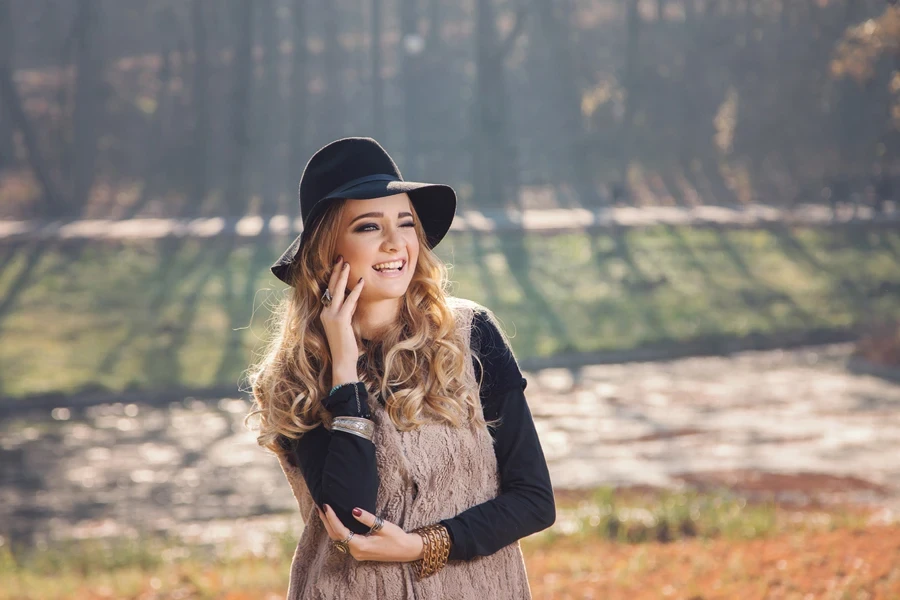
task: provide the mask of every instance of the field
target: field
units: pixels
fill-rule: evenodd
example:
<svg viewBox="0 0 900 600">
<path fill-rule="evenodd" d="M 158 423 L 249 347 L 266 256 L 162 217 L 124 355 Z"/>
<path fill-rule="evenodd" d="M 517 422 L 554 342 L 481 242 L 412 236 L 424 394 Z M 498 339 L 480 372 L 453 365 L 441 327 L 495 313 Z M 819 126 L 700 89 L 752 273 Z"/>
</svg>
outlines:
<svg viewBox="0 0 900 600">
<path fill-rule="evenodd" d="M 771 502 L 753 503 L 723 491 L 703 494 L 642 489 L 620 490 L 601 488 L 591 492 L 558 492 L 558 522 L 549 530 L 525 539 L 522 546 L 535 599 L 766 598 L 890 599 L 900 597 L 900 524 L 876 524 L 870 512 L 859 508 L 777 505 Z M 137 540 L 94 540 L 54 544 L 53 548 L 16 552 L 0 546 L 0 600 L 99 599 L 167 600 L 220 599 L 239 600 L 283 598 L 295 538 L 286 532 L 257 554 L 230 554 L 226 547 L 217 549 L 152 538 Z"/>
<path fill-rule="evenodd" d="M 900 234 L 896 231 L 776 229 L 743 231 L 658 227 L 613 233 L 541 235 L 455 233 L 437 249 L 452 267 L 453 293 L 479 301 L 495 311 L 507 330 L 520 361 L 566 354 L 697 343 L 709 348 L 740 338 L 852 331 L 876 319 L 900 317 Z M 44 246 L 0 246 L 0 396 L 14 399 L 36 394 L 105 390 L 236 389 L 252 354 L 265 338 L 269 309 L 285 290 L 267 271 L 288 240 L 261 238 L 250 243 L 229 238 L 134 242 L 65 242 Z"/>
</svg>

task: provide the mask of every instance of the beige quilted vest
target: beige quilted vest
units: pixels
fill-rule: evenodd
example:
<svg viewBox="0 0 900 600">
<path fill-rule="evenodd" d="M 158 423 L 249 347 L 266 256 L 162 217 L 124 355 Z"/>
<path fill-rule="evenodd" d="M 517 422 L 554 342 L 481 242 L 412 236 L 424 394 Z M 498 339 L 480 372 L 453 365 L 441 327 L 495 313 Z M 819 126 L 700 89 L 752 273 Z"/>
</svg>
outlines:
<svg viewBox="0 0 900 600">
<path fill-rule="evenodd" d="M 334 550 L 315 509 L 301 472 L 280 455 L 279 460 L 296 498 L 306 525 L 293 557 L 287 600 L 373 599 L 436 600 L 519 600 L 531 598 L 524 562 L 518 541 L 491 555 L 467 561 L 450 561 L 441 571 L 421 581 L 417 579 L 409 563 L 361 562 Z M 380 482 L 377 498 L 377 513 L 407 531 L 457 515 L 468 508 L 497 496 L 499 492 L 498 469 L 490 435 L 485 427 L 456 429 L 443 425 L 427 425 L 411 432 L 399 432 L 371 393 L 369 399 L 375 425 L 374 441 Z M 459 326 L 470 336 L 474 304 L 455 298 L 453 304 Z M 477 388 L 473 366 L 471 360 L 467 362 L 469 382 Z"/>
</svg>

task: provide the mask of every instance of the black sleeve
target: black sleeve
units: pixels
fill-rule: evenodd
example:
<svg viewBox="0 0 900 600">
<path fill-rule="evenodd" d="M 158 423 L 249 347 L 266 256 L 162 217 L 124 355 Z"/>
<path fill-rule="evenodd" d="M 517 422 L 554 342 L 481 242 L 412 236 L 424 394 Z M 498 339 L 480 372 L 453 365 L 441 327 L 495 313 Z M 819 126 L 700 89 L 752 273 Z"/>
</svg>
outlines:
<svg viewBox="0 0 900 600">
<path fill-rule="evenodd" d="M 499 425 L 491 430 L 501 483 L 500 493 L 496 498 L 470 508 L 455 517 L 441 521 L 448 529 L 452 540 L 450 559 L 463 560 L 489 555 L 518 540 L 553 525 L 556 515 L 554 498 L 548 469 L 524 392 L 527 382 L 522 376 L 511 350 L 496 325 L 486 313 L 478 312 L 473 327 L 473 348 L 484 363 L 484 376 L 481 385 L 483 410 L 486 420 L 501 419 Z"/>
<path fill-rule="evenodd" d="M 359 436 L 341 431 L 331 432 L 321 425 L 304 434 L 289 446 L 289 456 L 292 463 L 300 469 L 312 497 L 320 509 L 329 504 L 346 527 L 359 534 L 367 533 L 369 528 L 355 519 L 351 511 L 356 506 L 374 514 L 379 483 L 374 443 Z M 356 416 L 370 418 L 365 387 L 362 383 L 357 383 L 359 395 L 359 410 L 357 404 L 353 386 L 344 386 L 326 399 L 324 405 L 335 416 Z"/>
</svg>

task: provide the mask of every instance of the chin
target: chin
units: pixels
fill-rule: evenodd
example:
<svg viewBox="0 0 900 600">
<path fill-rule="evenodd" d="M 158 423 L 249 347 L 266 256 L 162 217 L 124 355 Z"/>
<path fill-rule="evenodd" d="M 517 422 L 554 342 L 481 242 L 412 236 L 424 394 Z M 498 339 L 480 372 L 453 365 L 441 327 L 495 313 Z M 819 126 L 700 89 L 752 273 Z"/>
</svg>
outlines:
<svg viewBox="0 0 900 600">
<path fill-rule="evenodd" d="M 394 299 L 401 298 L 406 295 L 409 288 L 409 281 L 404 285 L 398 282 L 393 285 L 383 285 L 378 287 L 378 289 L 373 289 L 375 286 L 366 290 L 369 294 L 364 294 L 373 300 Z M 369 282 L 365 283 L 368 287 Z"/>
</svg>

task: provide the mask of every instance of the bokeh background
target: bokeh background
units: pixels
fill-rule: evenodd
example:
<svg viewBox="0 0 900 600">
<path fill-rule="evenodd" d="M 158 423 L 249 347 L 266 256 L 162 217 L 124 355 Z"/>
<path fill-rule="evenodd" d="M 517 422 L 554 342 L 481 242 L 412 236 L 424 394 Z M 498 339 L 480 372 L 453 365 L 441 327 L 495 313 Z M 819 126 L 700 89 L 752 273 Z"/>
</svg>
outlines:
<svg viewBox="0 0 900 600">
<path fill-rule="evenodd" d="M 511 336 L 557 491 L 559 518 L 553 528 L 522 542 L 536 598 L 900 598 L 900 60 L 900 6 L 877 0 L 0 0 L 0 598 L 276 598 L 284 595 L 290 558 L 303 525 L 283 475 L 242 422 L 249 408 L 245 370 L 268 336 L 270 309 L 286 292 L 267 269 L 300 228 L 297 183 L 308 156 L 342 135 L 373 135 L 395 157 L 406 179 L 450 183 L 459 193 L 458 219 L 437 252 L 452 266 L 453 292 L 491 307 Z"/>
</svg>

